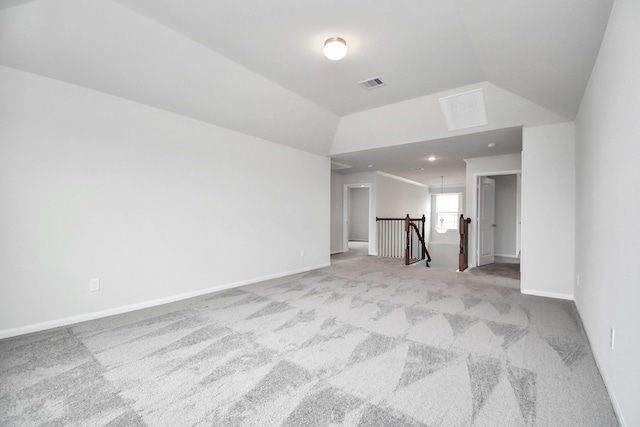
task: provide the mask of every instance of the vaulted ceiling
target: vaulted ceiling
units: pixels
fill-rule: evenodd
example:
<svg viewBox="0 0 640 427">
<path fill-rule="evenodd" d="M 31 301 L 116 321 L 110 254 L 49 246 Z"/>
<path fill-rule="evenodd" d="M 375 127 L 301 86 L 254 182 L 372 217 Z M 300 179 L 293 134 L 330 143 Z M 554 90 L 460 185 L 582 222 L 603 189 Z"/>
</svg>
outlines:
<svg viewBox="0 0 640 427">
<path fill-rule="evenodd" d="M 360 1 L 326 0 L 319 2 L 280 0 L 211 1 L 207 0 L 115 0 L 121 4 L 165 25 L 306 98 L 340 116 L 482 81 L 489 81 L 569 119 L 574 118 L 597 54 L 612 3 L 608 0 L 395 0 L 374 0 Z M 349 52 L 345 59 L 336 62 L 328 61 L 322 54 L 323 40 L 338 35 L 347 41 Z M 364 91 L 356 82 L 379 75 L 387 86 L 374 91 Z"/>
<path fill-rule="evenodd" d="M 182 0 L 4 0 L 0 5 L 0 64 L 94 89 L 322 155 L 346 153 L 387 146 L 418 143 L 528 124 L 526 116 L 502 123 L 499 118 L 510 105 L 490 111 L 490 126 L 450 135 L 437 128 L 399 138 L 394 131 L 373 146 L 349 144 L 344 134 L 354 141 L 372 139 L 364 132 L 354 136 L 349 124 L 397 110 L 398 105 L 475 84 L 484 84 L 485 90 L 511 94 L 517 105 L 534 104 L 538 117 L 553 117 L 552 121 L 571 120 L 575 117 L 602 40 L 613 0 L 374 0 L 309 2 L 294 0 Z M 321 54 L 324 39 L 337 35 L 346 39 L 350 53 L 341 61 L 329 61 Z M 357 82 L 378 75 L 386 85 L 366 91 Z M 458 158 L 466 157 L 461 148 Z"/>
</svg>

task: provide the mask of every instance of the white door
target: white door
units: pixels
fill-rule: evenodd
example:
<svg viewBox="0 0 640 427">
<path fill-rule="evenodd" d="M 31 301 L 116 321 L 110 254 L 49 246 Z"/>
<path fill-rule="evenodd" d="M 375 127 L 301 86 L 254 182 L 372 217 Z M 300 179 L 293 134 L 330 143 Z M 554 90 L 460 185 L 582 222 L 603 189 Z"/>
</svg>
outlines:
<svg viewBox="0 0 640 427">
<path fill-rule="evenodd" d="M 494 243 L 495 235 L 495 180 L 487 177 L 481 177 L 480 180 L 478 213 L 479 217 L 478 222 L 479 226 L 478 247 L 478 266 L 495 263 Z"/>
</svg>

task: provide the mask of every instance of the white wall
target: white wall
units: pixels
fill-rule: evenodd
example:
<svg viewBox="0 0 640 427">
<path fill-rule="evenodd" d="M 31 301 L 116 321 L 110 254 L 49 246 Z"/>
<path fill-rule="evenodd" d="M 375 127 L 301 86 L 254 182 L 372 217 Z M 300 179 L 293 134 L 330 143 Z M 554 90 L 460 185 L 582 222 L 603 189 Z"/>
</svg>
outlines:
<svg viewBox="0 0 640 427">
<path fill-rule="evenodd" d="M 521 289 L 523 293 L 567 299 L 573 299 L 574 268 L 575 262 L 575 135 L 573 122 L 523 129 L 522 176 L 522 228 Z"/>
<path fill-rule="evenodd" d="M 333 170 L 331 173 L 331 191 L 330 198 L 331 202 L 330 225 L 330 246 L 331 254 L 339 253 L 344 251 L 343 242 L 343 195 L 344 175 Z"/>
<path fill-rule="evenodd" d="M 368 241 L 369 233 L 369 188 L 350 188 L 350 204 L 349 209 L 350 215 L 348 240 L 364 241 Z"/>
<path fill-rule="evenodd" d="M 185 36 L 114 1 L 106 0 L 39 0 L 0 10 L 0 64 L 108 93 L 282 144 L 323 155 L 327 155 L 338 121 L 337 115 Z"/>
<path fill-rule="evenodd" d="M 334 173 L 331 198 L 332 202 L 332 211 L 343 210 L 343 205 L 345 187 L 356 187 L 363 184 L 369 186 L 370 207 L 369 212 L 369 255 L 377 255 L 377 232 L 376 217 L 405 217 L 408 212 L 413 217 L 420 217 L 424 214 L 428 218 L 430 210 L 430 203 L 428 199 L 428 188 L 419 184 L 379 172 L 367 172 L 348 174 Z M 343 251 L 335 248 L 344 248 L 343 216 L 332 215 L 331 233 L 332 239 L 331 245 L 332 253 Z M 334 240 L 339 234 L 340 238 L 339 243 Z"/>
<path fill-rule="evenodd" d="M 341 117 L 333 141 L 330 154 L 337 154 L 410 143 L 517 126 L 527 125 L 532 126 L 566 121 L 567 119 L 536 104 L 488 82 L 480 83 L 420 97 Z M 488 125 L 477 128 L 470 128 L 452 132 L 448 130 L 439 103 L 440 97 L 453 95 L 482 87 L 484 93 L 487 115 L 490 119 Z"/>
<path fill-rule="evenodd" d="M 637 217 L 640 207 L 638 189 L 640 182 L 640 59 L 640 2 L 633 0 L 616 0 L 600 52 L 576 120 L 576 165 L 577 169 L 576 200 L 576 272 L 580 277 L 580 285 L 575 288 L 575 299 L 592 348 L 622 424 L 629 426 L 640 426 L 640 309 L 640 271 L 637 266 L 640 255 L 640 222 Z M 615 346 L 613 351 L 609 346 L 609 327 L 615 328 Z"/>
<path fill-rule="evenodd" d="M 90 90 L 0 66 L 0 201 L 0 282 L 3 286 L 0 301 L 0 337 L 44 326 L 54 326 L 66 319 L 79 320 L 97 314 L 205 292 L 214 289 L 329 265 L 329 159 Z M 101 291 L 89 292 L 89 279 L 100 278 Z"/>
<path fill-rule="evenodd" d="M 477 158 L 465 159 L 466 165 L 466 199 L 464 216 L 473 219 L 469 225 L 469 257 L 468 261 L 470 267 L 476 266 L 477 236 L 477 182 L 478 176 L 498 175 L 502 174 L 517 173 L 521 171 L 521 153 L 514 154 Z"/>
<path fill-rule="evenodd" d="M 429 215 L 429 192 L 428 187 L 414 184 L 401 179 L 396 178 L 386 174 L 378 173 L 377 182 L 377 217 L 388 217 L 403 218 L 408 214 L 413 218 Z"/>
<path fill-rule="evenodd" d="M 495 232 L 495 252 L 496 256 L 517 257 L 518 253 L 516 246 L 517 216 L 518 195 L 517 186 L 518 182 L 517 175 L 498 175 L 492 177 L 495 181 L 495 221 L 496 225 Z"/>
<path fill-rule="evenodd" d="M 383 218 L 405 218 L 408 213 L 411 218 L 421 218 L 424 214 L 426 218 L 425 227 L 429 231 L 430 202 L 428 187 L 409 182 L 404 179 L 378 172 L 376 196 L 377 216 Z M 426 241 L 427 243 L 429 238 L 427 234 Z"/>
<path fill-rule="evenodd" d="M 331 195 L 330 196 L 332 205 L 331 228 L 331 253 L 343 252 L 347 250 L 344 230 L 344 202 L 346 193 L 344 188 L 355 188 L 365 184 L 369 189 L 369 254 L 374 256 L 377 252 L 377 242 L 375 218 L 376 218 L 376 196 L 377 174 L 374 172 L 368 172 L 345 174 L 333 172 L 332 177 Z"/>
</svg>

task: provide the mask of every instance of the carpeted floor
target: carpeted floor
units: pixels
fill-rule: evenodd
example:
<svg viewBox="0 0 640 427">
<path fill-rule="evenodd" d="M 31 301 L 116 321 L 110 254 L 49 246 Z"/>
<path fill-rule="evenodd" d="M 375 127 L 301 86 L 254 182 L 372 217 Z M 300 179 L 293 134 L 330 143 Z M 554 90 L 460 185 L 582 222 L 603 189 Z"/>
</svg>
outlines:
<svg viewBox="0 0 640 427">
<path fill-rule="evenodd" d="M 486 275 L 504 277 L 513 279 L 520 280 L 520 264 L 512 263 L 500 263 L 496 262 L 496 263 L 489 264 L 482 266 L 469 269 L 468 272 L 475 275 Z"/>
<path fill-rule="evenodd" d="M 613 426 L 618 424 L 573 303 L 519 294 L 514 279 L 450 272 L 416 265 L 407 268 L 394 259 L 368 257 L 354 251 L 332 257 L 331 267 L 149 309 L 0 341 L 0 426 L 46 425 L 267 426 Z"/>
</svg>

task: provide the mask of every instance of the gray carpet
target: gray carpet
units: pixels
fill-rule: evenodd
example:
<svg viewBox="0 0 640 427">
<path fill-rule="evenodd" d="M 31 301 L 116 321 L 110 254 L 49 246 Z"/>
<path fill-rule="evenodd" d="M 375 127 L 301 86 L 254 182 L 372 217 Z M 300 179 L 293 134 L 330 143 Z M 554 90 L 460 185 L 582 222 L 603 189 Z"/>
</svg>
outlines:
<svg viewBox="0 0 640 427">
<path fill-rule="evenodd" d="M 520 264 L 512 263 L 503 263 L 495 262 L 497 263 L 488 264 L 483 266 L 471 268 L 467 271 L 471 274 L 478 275 L 485 275 L 505 277 L 517 280 L 520 280 Z"/>
<path fill-rule="evenodd" d="M 518 294 L 514 280 L 451 272 L 420 266 L 404 267 L 395 259 L 365 257 L 353 252 L 332 257 L 332 267 L 149 309 L 0 341 L 0 426 L 46 425 L 263 426 L 613 426 L 618 424 L 573 303 Z"/>
</svg>

